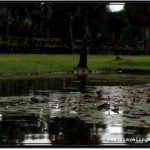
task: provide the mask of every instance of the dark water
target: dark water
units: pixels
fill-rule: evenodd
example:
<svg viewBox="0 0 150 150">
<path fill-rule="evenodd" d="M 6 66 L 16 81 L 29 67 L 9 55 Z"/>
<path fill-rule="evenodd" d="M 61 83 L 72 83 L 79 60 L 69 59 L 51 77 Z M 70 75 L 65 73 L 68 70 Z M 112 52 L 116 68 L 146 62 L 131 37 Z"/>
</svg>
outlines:
<svg viewBox="0 0 150 150">
<path fill-rule="evenodd" d="M 150 122 L 149 115 L 146 115 L 138 117 L 132 114 L 138 111 L 145 112 L 145 109 L 150 106 L 146 102 L 146 100 L 149 96 L 149 84 L 132 82 L 115 82 L 104 80 L 87 78 L 86 76 L 78 76 L 80 77 L 68 78 L 50 79 L 18 80 L 0 81 L 0 145 L 27 145 L 64 146 L 84 146 L 88 145 L 91 146 L 114 145 L 133 145 L 141 144 L 148 145 L 150 140 Z M 113 99 L 110 103 L 111 109 L 99 111 L 95 108 L 101 103 L 94 103 L 89 100 L 90 102 L 80 102 L 81 97 L 86 94 L 96 96 L 96 91 L 100 89 L 104 91 L 105 96 L 110 95 Z M 131 99 L 135 94 L 135 90 L 137 95 L 143 100 L 139 102 L 137 101 L 133 102 L 127 108 L 124 104 L 125 99 Z M 36 103 L 31 103 L 31 99 L 34 95 L 43 99 L 49 99 L 47 101 Z M 118 113 L 113 110 L 116 105 L 119 109 Z M 42 94 L 48 92 L 50 95 Z M 49 97 L 52 95 L 52 98 Z"/>
</svg>

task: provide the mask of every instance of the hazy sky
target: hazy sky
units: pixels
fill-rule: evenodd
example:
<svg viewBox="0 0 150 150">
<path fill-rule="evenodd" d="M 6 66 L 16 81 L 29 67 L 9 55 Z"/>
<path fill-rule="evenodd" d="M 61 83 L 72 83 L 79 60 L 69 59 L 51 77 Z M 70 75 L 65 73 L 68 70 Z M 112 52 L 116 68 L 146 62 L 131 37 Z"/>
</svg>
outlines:
<svg viewBox="0 0 150 150">
<path fill-rule="evenodd" d="M 124 3 L 110 3 L 109 8 L 112 12 L 113 10 L 113 12 L 122 10 L 124 7 Z"/>
</svg>

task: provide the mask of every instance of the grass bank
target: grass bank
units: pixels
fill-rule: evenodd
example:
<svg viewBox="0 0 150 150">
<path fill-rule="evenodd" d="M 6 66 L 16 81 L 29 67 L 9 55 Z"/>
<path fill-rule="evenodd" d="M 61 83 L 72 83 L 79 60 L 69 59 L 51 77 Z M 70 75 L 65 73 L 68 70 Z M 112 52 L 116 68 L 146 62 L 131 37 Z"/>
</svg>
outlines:
<svg viewBox="0 0 150 150">
<path fill-rule="evenodd" d="M 87 76 L 87 80 L 88 78 L 91 79 L 105 80 L 116 81 L 120 82 L 123 81 L 123 83 L 127 81 L 128 82 L 144 82 L 149 83 L 150 81 L 150 76 L 148 75 L 140 75 L 124 74 L 90 74 L 88 75 Z M 2 76 L 0 77 L 0 81 L 17 80 L 29 80 L 46 79 L 63 79 L 68 78 L 72 79 L 77 77 L 78 79 L 78 75 L 68 74 L 48 74 L 50 75 L 46 75 L 30 76 L 24 76 L 26 75 L 18 76 L 14 75 L 10 76 Z"/>
<path fill-rule="evenodd" d="M 8 72 L 12 73 L 21 72 L 35 72 L 35 71 L 39 72 L 58 71 L 63 71 L 61 70 L 68 71 L 72 70 L 77 66 L 79 59 L 79 55 L 61 55 L 35 54 L 1 54 L 0 57 L 0 72 Z M 139 69 L 150 70 L 150 56 L 122 56 L 123 60 L 116 61 L 114 55 L 89 55 L 87 56 L 88 62 L 88 67 L 89 69 L 98 68 L 102 68 L 121 69 Z"/>
</svg>

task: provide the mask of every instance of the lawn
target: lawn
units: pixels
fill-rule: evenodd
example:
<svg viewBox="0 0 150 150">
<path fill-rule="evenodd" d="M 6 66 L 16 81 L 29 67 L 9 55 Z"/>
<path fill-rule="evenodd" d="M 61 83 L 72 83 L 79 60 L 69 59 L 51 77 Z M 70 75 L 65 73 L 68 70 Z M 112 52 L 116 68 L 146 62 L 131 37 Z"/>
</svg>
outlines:
<svg viewBox="0 0 150 150">
<path fill-rule="evenodd" d="M 77 65 L 79 61 L 79 55 L 58 55 L 38 54 L 1 54 L 0 57 L 0 72 L 31 72 L 35 71 L 39 72 L 58 71 L 62 70 L 66 71 L 73 70 Z M 150 56 L 122 56 L 123 60 L 116 61 L 114 55 L 88 55 L 87 57 L 88 67 L 89 69 L 96 68 L 106 68 L 117 69 L 121 68 L 130 69 L 142 69 L 149 70 L 150 68 Z"/>
</svg>

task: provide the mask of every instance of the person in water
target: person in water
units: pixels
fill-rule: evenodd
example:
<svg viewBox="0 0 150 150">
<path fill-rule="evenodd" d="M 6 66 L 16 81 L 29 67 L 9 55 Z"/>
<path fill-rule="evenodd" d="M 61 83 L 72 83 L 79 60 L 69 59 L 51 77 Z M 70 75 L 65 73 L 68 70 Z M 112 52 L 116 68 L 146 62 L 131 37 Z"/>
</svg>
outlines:
<svg viewBox="0 0 150 150">
<path fill-rule="evenodd" d="M 109 95 L 108 97 L 103 97 L 103 91 L 99 90 L 101 91 L 97 91 L 97 95 L 96 100 L 110 100 L 110 99 Z"/>
</svg>

